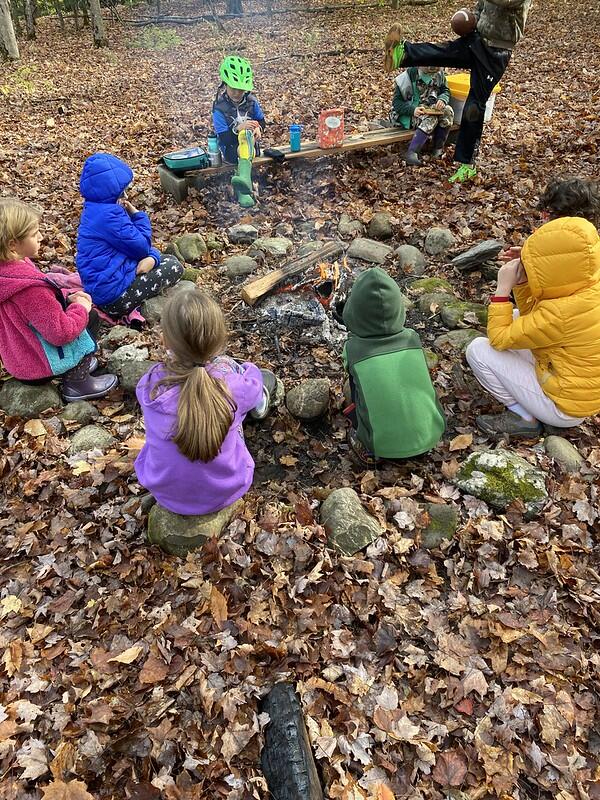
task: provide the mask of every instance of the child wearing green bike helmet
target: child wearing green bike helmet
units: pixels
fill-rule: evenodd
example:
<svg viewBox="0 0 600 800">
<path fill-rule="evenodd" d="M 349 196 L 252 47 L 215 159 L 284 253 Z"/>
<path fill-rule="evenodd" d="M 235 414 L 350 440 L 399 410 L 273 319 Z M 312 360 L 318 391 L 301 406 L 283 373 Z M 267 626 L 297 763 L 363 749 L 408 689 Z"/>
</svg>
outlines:
<svg viewBox="0 0 600 800">
<path fill-rule="evenodd" d="M 232 180 L 232 185 L 241 206 L 246 208 L 254 206 L 252 179 L 252 160 L 255 154 L 257 144 L 266 125 L 264 115 L 258 100 L 252 92 L 253 86 L 253 78 L 252 67 L 247 60 L 237 56 L 227 56 L 220 65 L 220 75 L 221 81 L 212 109 L 213 126 L 224 160 L 238 165 Z"/>
</svg>

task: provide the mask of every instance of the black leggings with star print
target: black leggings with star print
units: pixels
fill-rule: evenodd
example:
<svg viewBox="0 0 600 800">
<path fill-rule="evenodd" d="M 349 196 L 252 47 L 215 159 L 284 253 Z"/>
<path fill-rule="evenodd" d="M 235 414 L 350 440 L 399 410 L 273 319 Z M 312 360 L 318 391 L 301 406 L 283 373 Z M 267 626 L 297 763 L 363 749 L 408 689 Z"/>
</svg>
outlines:
<svg viewBox="0 0 600 800">
<path fill-rule="evenodd" d="M 183 271 L 183 266 L 174 255 L 161 255 L 161 263 L 148 272 L 137 276 L 121 296 L 111 303 L 101 307 L 103 311 L 115 319 L 119 319 L 127 315 L 146 300 L 159 294 L 165 289 L 175 285 L 181 278 Z"/>
</svg>

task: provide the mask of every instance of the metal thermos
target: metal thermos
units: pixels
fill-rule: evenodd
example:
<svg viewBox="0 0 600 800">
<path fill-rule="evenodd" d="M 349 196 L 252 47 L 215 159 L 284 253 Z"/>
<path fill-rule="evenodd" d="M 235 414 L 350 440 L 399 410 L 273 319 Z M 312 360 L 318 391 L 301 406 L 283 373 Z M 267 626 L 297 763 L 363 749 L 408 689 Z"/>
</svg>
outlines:
<svg viewBox="0 0 600 800">
<path fill-rule="evenodd" d="M 211 167 L 221 166 L 222 162 L 221 152 L 219 147 L 218 138 L 216 135 L 208 135 L 208 154 L 209 160 Z"/>
<path fill-rule="evenodd" d="M 301 149 L 301 126 L 298 124 L 293 124 L 289 126 L 289 130 L 290 152 L 299 152 Z"/>
</svg>

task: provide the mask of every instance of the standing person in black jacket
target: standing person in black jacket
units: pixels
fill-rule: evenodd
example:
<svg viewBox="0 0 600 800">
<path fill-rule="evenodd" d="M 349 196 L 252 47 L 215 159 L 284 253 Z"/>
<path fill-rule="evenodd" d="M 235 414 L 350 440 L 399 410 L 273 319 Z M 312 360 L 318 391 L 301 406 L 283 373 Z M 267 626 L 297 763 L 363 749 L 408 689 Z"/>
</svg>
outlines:
<svg viewBox="0 0 600 800">
<path fill-rule="evenodd" d="M 397 23 L 392 26 L 385 40 L 385 69 L 389 72 L 400 67 L 417 66 L 435 66 L 471 70 L 471 85 L 465 104 L 455 150 L 455 159 L 460 166 L 449 182 L 462 182 L 472 179 L 477 173 L 474 160 L 482 134 L 486 104 L 494 88 L 506 70 L 514 47 L 523 35 L 531 0 L 479 0 L 475 11 L 477 26 L 474 32 L 454 40 L 441 43 L 413 43 L 403 40 L 401 26 Z"/>
</svg>

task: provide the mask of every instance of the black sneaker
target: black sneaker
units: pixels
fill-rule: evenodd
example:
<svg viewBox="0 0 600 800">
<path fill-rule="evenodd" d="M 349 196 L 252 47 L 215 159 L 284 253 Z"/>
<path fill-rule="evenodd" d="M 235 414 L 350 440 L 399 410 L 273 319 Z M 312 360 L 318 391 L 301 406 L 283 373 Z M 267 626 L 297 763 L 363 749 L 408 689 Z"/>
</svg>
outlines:
<svg viewBox="0 0 600 800">
<path fill-rule="evenodd" d="M 510 411 L 506 411 L 502 413 L 494 415 L 483 415 L 476 417 L 476 423 L 478 428 L 484 433 L 490 436 L 509 435 L 514 437 L 529 438 L 537 438 L 541 436 L 543 431 L 543 425 L 537 420 L 528 421 L 516 414 Z"/>
</svg>

